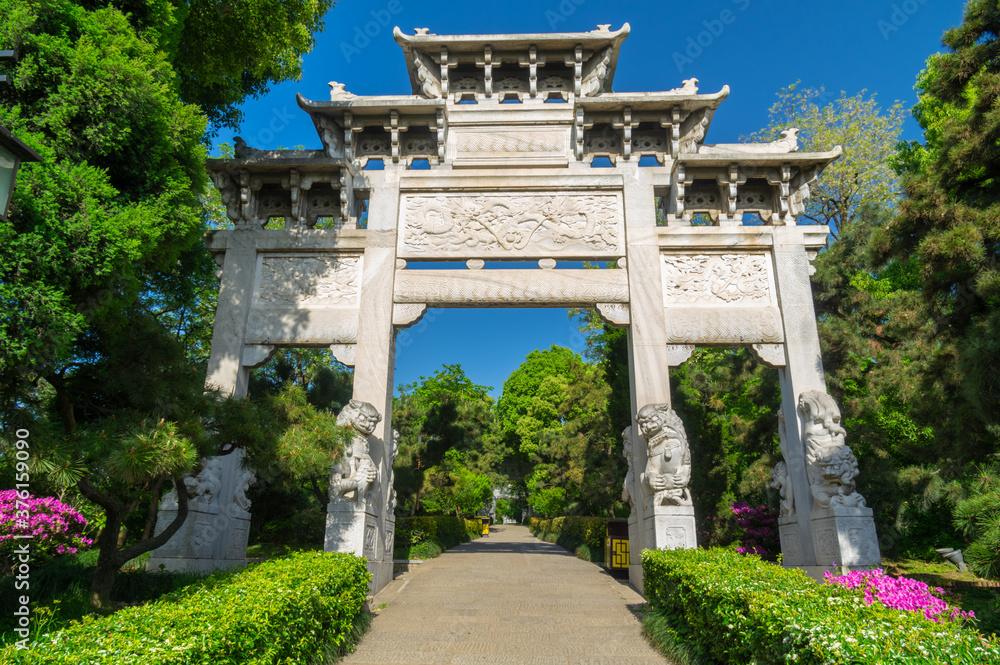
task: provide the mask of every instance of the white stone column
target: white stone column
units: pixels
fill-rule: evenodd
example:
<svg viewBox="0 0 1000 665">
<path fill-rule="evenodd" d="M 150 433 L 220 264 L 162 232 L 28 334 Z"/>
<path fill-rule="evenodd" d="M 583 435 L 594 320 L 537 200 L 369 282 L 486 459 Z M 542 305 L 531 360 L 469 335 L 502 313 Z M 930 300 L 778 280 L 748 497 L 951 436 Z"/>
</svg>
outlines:
<svg viewBox="0 0 1000 665">
<path fill-rule="evenodd" d="M 353 399 L 373 404 L 383 417 L 371 436 L 369 453 L 378 471 L 370 509 L 374 517 L 374 534 L 367 526 L 359 542 L 356 538 L 351 551 L 366 558 L 373 577 L 371 589 L 375 593 L 392 580 L 392 541 L 386 542 L 391 526 L 387 525 L 387 511 L 390 488 L 388 484 L 391 463 L 392 421 L 392 399 L 394 364 L 393 296 L 396 256 L 397 221 L 399 204 L 399 172 L 389 164 L 383 172 L 366 172 L 371 182 L 371 193 L 360 300 L 361 304 L 354 376 Z"/>
<path fill-rule="evenodd" d="M 624 198 L 627 248 L 626 267 L 628 272 L 630 321 L 628 340 L 631 397 L 633 421 L 631 429 L 635 472 L 633 515 L 630 519 L 630 540 L 634 532 L 638 542 L 630 542 L 630 582 L 638 589 L 642 590 L 641 550 L 677 546 L 676 529 L 685 529 L 683 541 L 694 546 L 696 534 L 692 507 L 686 506 L 651 506 L 651 491 L 640 480 L 647 463 L 647 446 L 635 418 L 636 413 L 647 404 L 671 404 L 668 370 L 668 351 L 653 184 L 650 172 L 631 164 L 622 164 L 620 169 L 624 177 Z"/>
<path fill-rule="evenodd" d="M 782 396 L 782 452 L 786 466 L 787 482 L 792 492 L 791 511 L 778 517 L 783 565 L 805 569 L 813 577 L 821 577 L 823 571 L 832 569 L 834 564 L 851 568 L 869 567 L 878 563 L 879 555 L 871 509 L 860 507 L 845 508 L 841 507 L 823 508 L 815 505 L 807 467 L 805 436 L 809 418 L 799 406 L 802 395 L 811 391 L 827 393 L 810 279 L 811 268 L 800 227 L 789 226 L 773 228 L 775 277 L 785 336 L 786 366 L 778 369 Z"/>
<path fill-rule="evenodd" d="M 224 395 L 242 398 L 246 396 L 249 368 L 242 365 L 246 327 L 251 305 L 257 267 L 256 232 L 248 228 L 238 228 L 229 232 L 220 283 L 218 301 L 214 322 L 211 349 L 205 387 L 217 389 Z"/>
<path fill-rule="evenodd" d="M 781 412 L 783 417 L 784 447 L 783 453 L 794 498 L 794 506 L 791 512 L 779 518 L 779 531 L 784 565 L 791 567 L 815 567 L 816 561 L 810 518 L 812 500 L 806 471 L 804 445 L 802 440 L 803 422 L 797 407 L 798 395 L 807 390 L 826 390 L 810 278 L 810 266 L 806 250 L 796 227 L 773 227 L 775 279 L 785 336 L 786 365 L 778 369 L 782 397 Z"/>
<path fill-rule="evenodd" d="M 241 468 L 243 452 L 239 449 L 230 454 L 206 459 L 200 475 L 186 479 L 190 488 L 215 483 L 214 476 L 218 475 L 218 487 L 190 498 L 188 516 L 182 526 L 167 543 L 153 551 L 147 565 L 147 570 L 158 571 L 161 564 L 168 570 L 192 570 L 203 571 L 245 565 L 250 512 L 244 492 L 253 481 L 253 474 Z M 246 398 L 250 367 L 243 364 L 245 332 L 255 283 L 257 262 L 255 230 L 244 227 L 228 232 L 205 388 L 220 390 L 223 395 L 239 399 Z M 159 533 L 172 522 L 177 512 L 176 496 L 168 493 L 159 504 L 155 534 Z"/>
</svg>

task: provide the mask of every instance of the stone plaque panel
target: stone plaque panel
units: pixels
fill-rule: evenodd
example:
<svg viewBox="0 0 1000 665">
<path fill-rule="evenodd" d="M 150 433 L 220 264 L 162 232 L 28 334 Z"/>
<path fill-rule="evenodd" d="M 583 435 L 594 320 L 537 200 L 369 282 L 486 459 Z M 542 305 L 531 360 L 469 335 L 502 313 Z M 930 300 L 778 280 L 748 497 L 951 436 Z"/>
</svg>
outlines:
<svg viewBox="0 0 1000 665">
<path fill-rule="evenodd" d="M 307 257 L 258 255 L 258 279 L 254 289 L 253 306 L 257 308 L 290 308 L 294 309 L 314 307 L 359 308 L 363 256 L 315 256 Z"/>
<path fill-rule="evenodd" d="M 407 194 L 402 199 L 398 255 L 403 258 L 456 259 L 620 258 L 624 250 L 624 234 L 621 195 L 616 193 L 561 192 L 537 193 L 471 193 L 460 195 L 437 195 Z"/>
<path fill-rule="evenodd" d="M 760 306 L 777 306 L 777 302 L 772 263 L 770 255 L 765 253 L 689 253 L 685 254 L 663 253 L 661 257 L 661 271 L 665 307 Z"/>
<path fill-rule="evenodd" d="M 534 127 L 513 128 L 509 126 L 457 128 L 452 129 L 455 151 L 453 163 L 456 168 L 471 167 L 564 166 L 569 164 L 570 143 L 568 130 L 560 128 Z"/>
</svg>

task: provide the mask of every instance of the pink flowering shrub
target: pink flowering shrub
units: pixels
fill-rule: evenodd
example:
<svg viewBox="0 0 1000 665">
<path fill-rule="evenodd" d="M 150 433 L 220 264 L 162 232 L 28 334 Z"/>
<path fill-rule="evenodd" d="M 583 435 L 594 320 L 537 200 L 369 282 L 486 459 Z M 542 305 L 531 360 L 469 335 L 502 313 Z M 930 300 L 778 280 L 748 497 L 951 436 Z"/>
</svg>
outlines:
<svg viewBox="0 0 1000 665">
<path fill-rule="evenodd" d="M 0 555 L 5 571 L 9 571 L 14 563 L 13 556 L 15 548 L 24 543 L 28 543 L 32 564 L 62 554 L 72 554 L 91 545 L 93 541 L 82 533 L 87 521 L 76 509 L 52 497 L 35 497 L 29 494 L 27 499 L 18 501 L 18 493 L 14 490 L 0 491 Z M 31 539 L 15 537 L 29 535 Z M 18 512 L 27 511 L 26 515 Z"/>
<path fill-rule="evenodd" d="M 745 502 L 737 502 L 730 507 L 739 535 L 739 545 L 736 550 L 742 554 L 755 554 L 764 559 L 773 559 L 780 549 L 780 545 L 776 527 L 777 520 L 775 512 L 769 505 L 750 506 Z"/>
<path fill-rule="evenodd" d="M 867 571 L 854 571 L 845 575 L 834 575 L 828 572 L 824 574 L 825 583 L 850 588 L 859 588 L 863 590 L 866 604 L 871 605 L 876 601 L 888 608 L 918 612 L 922 611 L 925 617 L 938 623 L 948 620 L 974 619 L 975 615 L 972 611 L 967 612 L 950 606 L 940 596 L 948 593 L 940 587 L 931 588 L 925 583 L 906 577 L 893 577 L 885 574 L 882 569 Z"/>
</svg>

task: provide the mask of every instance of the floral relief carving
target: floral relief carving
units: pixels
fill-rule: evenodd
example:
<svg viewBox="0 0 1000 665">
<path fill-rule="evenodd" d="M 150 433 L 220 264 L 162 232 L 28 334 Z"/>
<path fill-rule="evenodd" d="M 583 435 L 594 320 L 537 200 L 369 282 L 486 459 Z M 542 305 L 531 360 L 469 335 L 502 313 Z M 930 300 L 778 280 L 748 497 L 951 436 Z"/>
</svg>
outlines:
<svg viewBox="0 0 1000 665">
<path fill-rule="evenodd" d="M 269 305 L 304 305 L 357 306 L 360 287 L 361 257 L 328 258 L 324 257 L 302 258 L 275 257 L 263 259 L 258 300 Z"/>
<path fill-rule="evenodd" d="M 721 304 L 770 302 L 770 280 L 767 260 L 764 255 L 742 254 L 702 254 L 698 255 L 661 255 L 665 304 Z"/>
<path fill-rule="evenodd" d="M 411 254 L 446 253 L 459 256 L 470 255 L 480 258 L 487 256 L 505 256 L 526 250 L 534 252 L 541 251 L 572 255 L 617 252 L 621 245 L 620 215 L 618 197 L 611 195 L 568 195 L 494 196 L 475 195 L 471 196 L 411 196 L 405 202 L 405 226 L 402 236 L 402 249 Z"/>
</svg>

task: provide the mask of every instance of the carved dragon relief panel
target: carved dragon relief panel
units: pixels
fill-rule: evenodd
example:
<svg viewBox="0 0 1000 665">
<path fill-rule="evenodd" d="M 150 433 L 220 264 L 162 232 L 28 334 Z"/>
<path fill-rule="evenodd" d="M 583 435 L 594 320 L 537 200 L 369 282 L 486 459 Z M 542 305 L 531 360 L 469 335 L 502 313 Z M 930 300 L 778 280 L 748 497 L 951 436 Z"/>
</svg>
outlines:
<svg viewBox="0 0 1000 665">
<path fill-rule="evenodd" d="M 362 268 L 362 257 L 261 257 L 259 285 L 257 289 L 256 306 L 273 307 L 319 307 L 358 308 Z"/>
<path fill-rule="evenodd" d="M 620 256 L 624 246 L 622 206 L 620 195 L 565 192 L 499 195 L 478 194 L 437 196 L 405 195 L 401 209 L 401 229 L 398 252 L 401 257 L 484 258 L 528 258 Z"/>
</svg>

